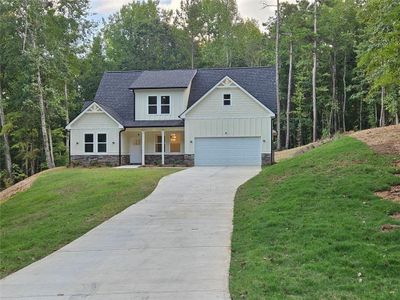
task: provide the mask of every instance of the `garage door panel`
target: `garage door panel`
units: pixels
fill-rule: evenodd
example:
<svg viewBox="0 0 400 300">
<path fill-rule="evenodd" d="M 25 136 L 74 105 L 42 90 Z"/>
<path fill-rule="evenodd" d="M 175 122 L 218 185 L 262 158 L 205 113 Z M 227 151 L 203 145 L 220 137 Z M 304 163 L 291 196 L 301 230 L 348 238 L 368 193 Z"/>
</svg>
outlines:
<svg viewBox="0 0 400 300">
<path fill-rule="evenodd" d="M 220 165 L 261 165 L 261 156 L 260 137 L 217 137 L 215 138 L 195 138 L 195 165 L 199 166 Z"/>
</svg>

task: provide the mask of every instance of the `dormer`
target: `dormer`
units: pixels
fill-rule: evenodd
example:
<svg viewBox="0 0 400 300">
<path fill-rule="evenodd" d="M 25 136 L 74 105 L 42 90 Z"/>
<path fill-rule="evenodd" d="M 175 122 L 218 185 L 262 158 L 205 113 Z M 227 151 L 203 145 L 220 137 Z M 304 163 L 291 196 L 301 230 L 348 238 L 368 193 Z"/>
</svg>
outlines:
<svg viewBox="0 0 400 300">
<path fill-rule="evenodd" d="M 145 71 L 131 84 L 130 89 L 132 89 L 135 97 L 134 110 L 135 120 L 180 120 L 179 115 L 187 108 L 192 79 L 196 74 L 196 70 L 162 70 L 158 71 Z"/>
</svg>

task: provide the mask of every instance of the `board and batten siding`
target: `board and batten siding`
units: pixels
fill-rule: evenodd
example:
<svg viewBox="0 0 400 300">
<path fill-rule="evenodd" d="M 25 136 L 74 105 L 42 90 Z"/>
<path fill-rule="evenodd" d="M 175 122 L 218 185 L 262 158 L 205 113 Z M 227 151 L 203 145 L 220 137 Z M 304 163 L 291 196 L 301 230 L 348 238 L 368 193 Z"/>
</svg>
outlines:
<svg viewBox="0 0 400 300">
<path fill-rule="evenodd" d="M 135 90 L 135 120 L 180 120 L 179 116 L 185 109 L 185 103 L 187 103 L 188 92 L 189 92 L 188 88 L 183 88 L 179 89 L 143 89 Z M 170 96 L 170 114 L 148 114 L 148 96 L 157 96 L 159 100 L 161 96 Z"/>
<path fill-rule="evenodd" d="M 71 125 L 70 134 L 71 155 L 92 155 L 97 154 L 97 152 L 89 153 L 84 153 L 84 133 L 92 133 L 96 136 L 99 133 L 105 133 L 107 136 L 107 152 L 99 154 L 104 155 L 119 155 L 119 133 L 120 129 L 115 121 L 111 119 L 108 115 L 103 112 L 98 112 L 94 113 L 85 113 Z M 95 148 L 96 151 L 96 145 Z"/>
<path fill-rule="evenodd" d="M 273 115 L 265 110 L 261 105 L 255 102 L 252 98 L 237 87 L 223 88 L 216 88 L 191 110 L 185 115 L 185 152 L 188 154 L 194 154 L 194 145 L 196 137 L 261 137 L 261 153 L 271 153 L 271 126 Z M 223 106 L 223 94 L 231 94 L 231 106 Z"/>
</svg>

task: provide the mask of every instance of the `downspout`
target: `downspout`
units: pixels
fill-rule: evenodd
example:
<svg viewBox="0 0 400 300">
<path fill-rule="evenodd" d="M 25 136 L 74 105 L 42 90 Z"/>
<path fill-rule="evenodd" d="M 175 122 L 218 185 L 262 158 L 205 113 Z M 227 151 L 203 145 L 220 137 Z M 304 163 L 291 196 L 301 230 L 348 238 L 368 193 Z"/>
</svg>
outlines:
<svg viewBox="0 0 400 300">
<path fill-rule="evenodd" d="M 271 149 L 270 164 L 273 165 L 274 163 L 274 156 L 273 141 L 273 129 L 272 122 L 273 118 L 271 118 L 270 126 L 271 130 Z"/>
<path fill-rule="evenodd" d="M 119 131 L 119 166 L 123 165 L 122 164 L 122 160 L 121 147 L 121 136 L 122 132 L 123 132 L 127 129 L 125 128 Z"/>
<path fill-rule="evenodd" d="M 71 139 L 70 130 L 66 129 L 68 136 L 69 134 L 68 145 L 68 165 L 70 168 L 71 164 Z"/>
</svg>

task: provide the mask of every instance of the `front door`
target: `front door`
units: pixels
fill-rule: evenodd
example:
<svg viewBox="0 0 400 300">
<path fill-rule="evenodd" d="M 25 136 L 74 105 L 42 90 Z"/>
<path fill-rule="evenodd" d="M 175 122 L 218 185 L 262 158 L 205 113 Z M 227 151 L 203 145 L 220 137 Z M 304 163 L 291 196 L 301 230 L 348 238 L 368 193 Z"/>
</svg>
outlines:
<svg viewBox="0 0 400 300">
<path fill-rule="evenodd" d="M 132 138 L 130 146 L 130 163 L 133 164 L 139 164 L 141 163 L 142 155 L 141 141 L 140 137 L 136 137 Z"/>
</svg>

